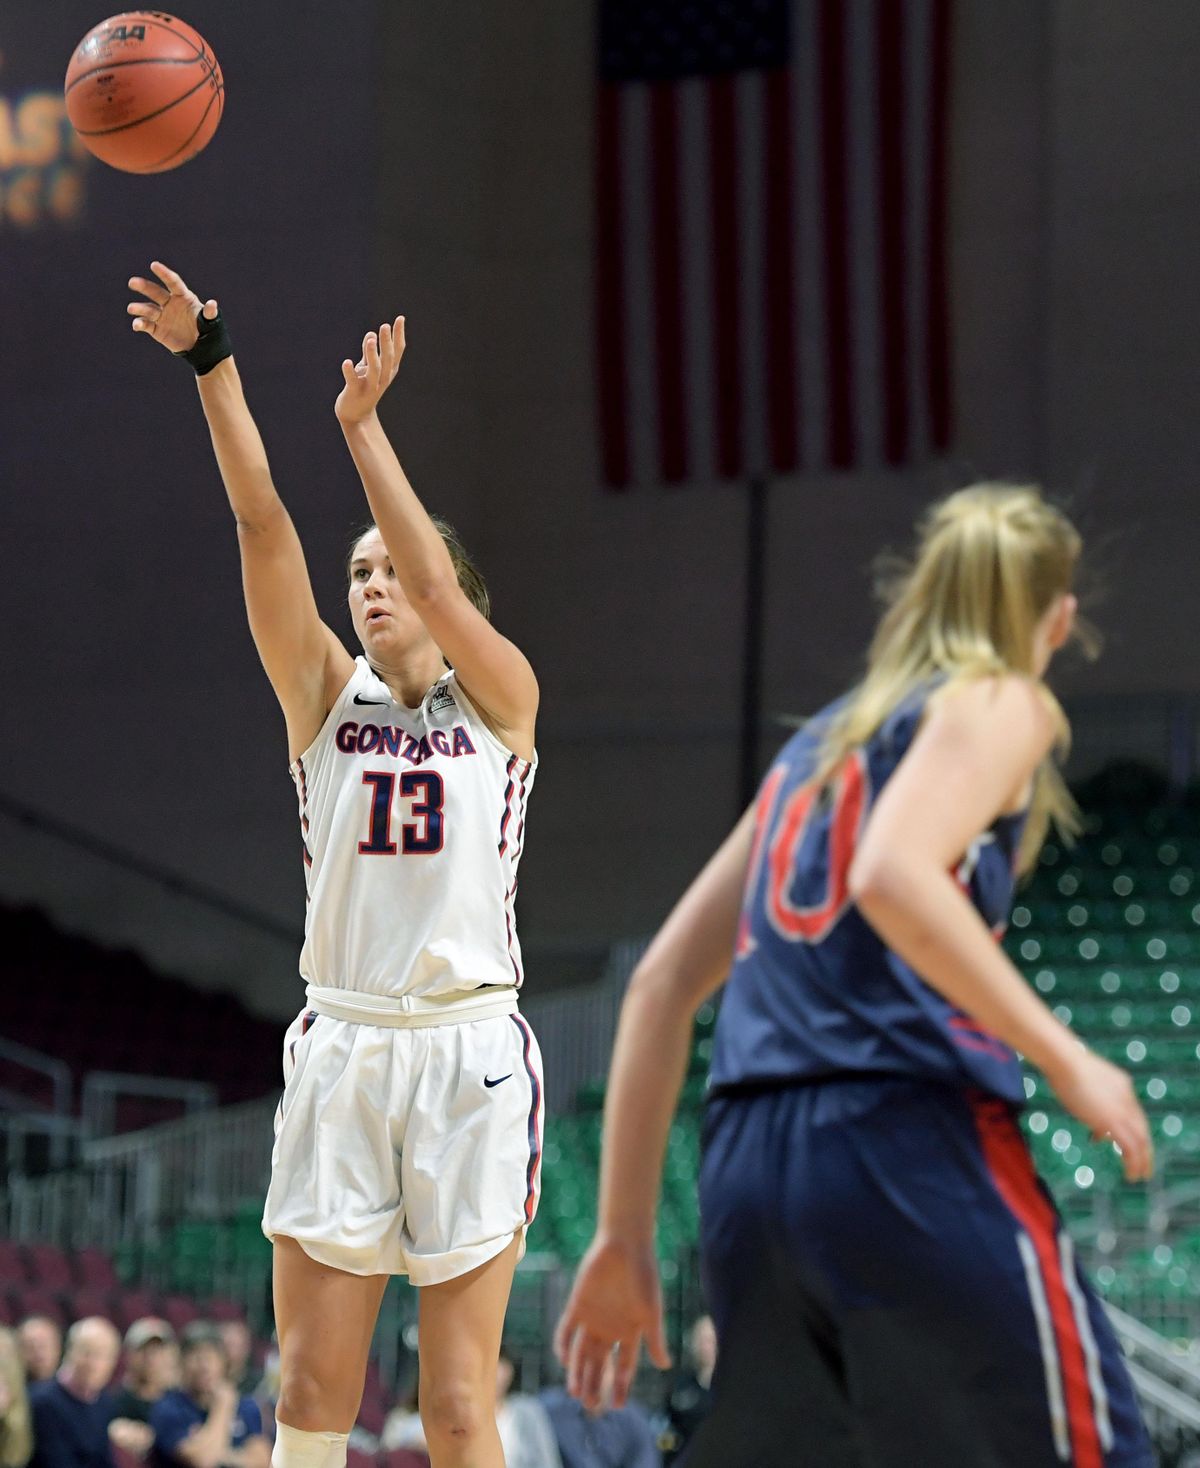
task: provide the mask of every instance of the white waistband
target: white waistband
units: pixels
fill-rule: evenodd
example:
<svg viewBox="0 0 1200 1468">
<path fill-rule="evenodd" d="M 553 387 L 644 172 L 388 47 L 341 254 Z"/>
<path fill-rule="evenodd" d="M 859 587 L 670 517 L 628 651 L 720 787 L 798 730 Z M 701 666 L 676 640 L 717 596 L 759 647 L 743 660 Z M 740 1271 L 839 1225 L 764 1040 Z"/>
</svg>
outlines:
<svg viewBox="0 0 1200 1468">
<path fill-rule="evenodd" d="M 417 1028 L 466 1023 L 517 1012 L 518 1007 L 516 990 L 507 988 L 463 990 L 436 996 L 402 995 L 398 996 L 378 995 L 354 990 L 310 985 L 305 989 L 308 1006 L 319 1014 L 348 1022 L 399 1028 Z"/>
</svg>

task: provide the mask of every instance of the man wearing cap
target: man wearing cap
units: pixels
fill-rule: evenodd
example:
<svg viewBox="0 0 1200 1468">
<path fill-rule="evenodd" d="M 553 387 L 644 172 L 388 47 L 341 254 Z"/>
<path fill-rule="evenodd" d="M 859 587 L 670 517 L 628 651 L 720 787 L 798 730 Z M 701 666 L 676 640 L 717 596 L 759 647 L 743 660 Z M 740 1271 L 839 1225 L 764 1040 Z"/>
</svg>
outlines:
<svg viewBox="0 0 1200 1468">
<path fill-rule="evenodd" d="M 181 1387 L 167 1391 L 151 1409 L 149 1421 L 155 1437 L 151 1458 L 154 1468 L 268 1468 L 272 1449 L 263 1433 L 260 1410 L 251 1397 L 240 1397 L 227 1378 L 227 1358 L 220 1330 L 209 1322 L 196 1321 L 185 1328 L 180 1339 Z"/>
<path fill-rule="evenodd" d="M 153 1447 L 154 1435 L 149 1423 L 151 1409 L 178 1380 L 178 1353 L 175 1334 L 169 1323 L 157 1317 L 144 1317 L 132 1322 L 124 1337 L 126 1370 L 122 1387 L 112 1398 L 113 1418 L 108 1430 L 113 1443 L 139 1458 L 145 1458 Z"/>
</svg>

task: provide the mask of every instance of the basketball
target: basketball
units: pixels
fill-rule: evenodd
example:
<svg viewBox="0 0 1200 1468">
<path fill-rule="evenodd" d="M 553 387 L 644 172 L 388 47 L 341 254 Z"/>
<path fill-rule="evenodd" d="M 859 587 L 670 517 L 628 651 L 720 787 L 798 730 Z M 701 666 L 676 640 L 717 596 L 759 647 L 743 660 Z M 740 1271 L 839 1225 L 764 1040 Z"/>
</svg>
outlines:
<svg viewBox="0 0 1200 1468">
<path fill-rule="evenodd" d="M 92 28 L 77 46 L 66 74 L 65 95 L 68 118 L 88 150 L 111 167 L 130 173 L 154 173 L 176 168 L 201 152 L 214 135 L 223 113 L 224 85 L 220 68 L 207 42 L 187 23 L 159 11 L 133 11 L 116 15 Z"/>
</svg>

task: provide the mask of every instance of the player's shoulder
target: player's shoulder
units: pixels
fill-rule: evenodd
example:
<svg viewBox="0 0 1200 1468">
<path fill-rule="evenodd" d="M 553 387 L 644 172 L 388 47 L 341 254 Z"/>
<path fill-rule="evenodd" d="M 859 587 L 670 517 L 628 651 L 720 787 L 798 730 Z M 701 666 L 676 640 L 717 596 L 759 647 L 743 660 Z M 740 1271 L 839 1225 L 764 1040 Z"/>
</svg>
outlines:
<svg viewBox="0 0 1200 1468">
<path fill-rule="evenodd" d="M 1053 743 L 1058 727 L 1054 702 L 1045 685 L 1035 678 L 1014 671 L 981 677 L 964 677 L 947 680 L 930 701 L 925 717 L 943 728 L 969 735 L 979 732 L 1001 733 L 1009 740 L 1047 748 Z"/>
</svg>

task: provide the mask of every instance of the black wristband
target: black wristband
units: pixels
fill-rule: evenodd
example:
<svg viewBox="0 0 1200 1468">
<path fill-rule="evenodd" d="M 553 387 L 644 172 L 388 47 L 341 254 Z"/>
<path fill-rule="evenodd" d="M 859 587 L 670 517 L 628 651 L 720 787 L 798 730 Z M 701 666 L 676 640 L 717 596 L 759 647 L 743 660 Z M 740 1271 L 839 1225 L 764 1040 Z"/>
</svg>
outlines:
<svg viewBox="0 0 1200 1468">
<path fill-rule="evenodd" d="M 199 377 L 205 375 L 222 361 L 232 355 L 233 348 L 229 334 L 220 312 L 213 319 L 206 318 L 202 309 L 197 317 L 198 339 L 194 346 L 186 351 L 173 353 L 189 363 Z"/>
</svg>

